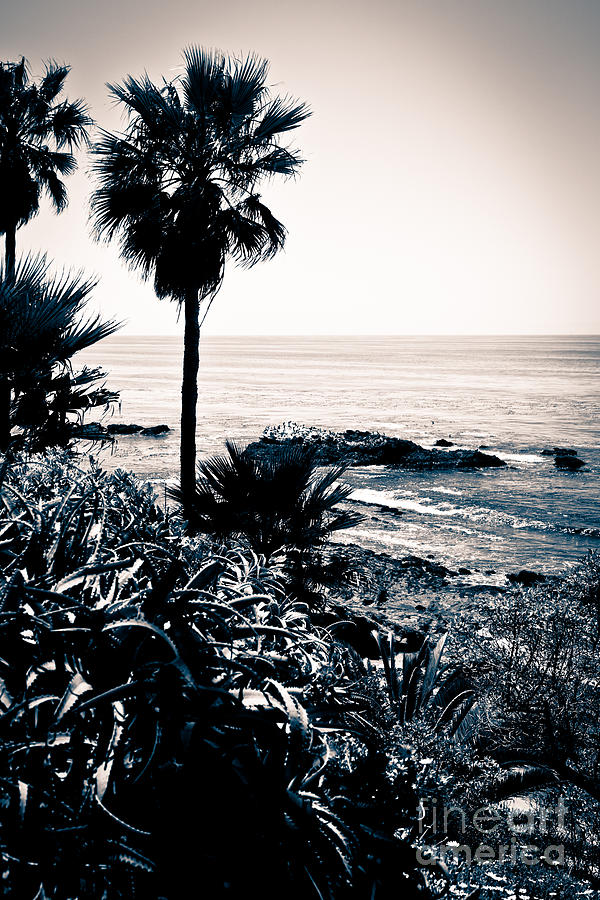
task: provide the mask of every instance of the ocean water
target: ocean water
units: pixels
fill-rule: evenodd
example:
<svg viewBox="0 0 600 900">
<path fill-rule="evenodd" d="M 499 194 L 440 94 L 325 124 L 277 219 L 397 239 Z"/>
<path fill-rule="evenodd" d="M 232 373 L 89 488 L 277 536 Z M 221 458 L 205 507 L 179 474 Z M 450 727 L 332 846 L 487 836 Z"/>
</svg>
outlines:
<svg viewBox="0 0 600 900">
<path fill-rule="evenodd" d="M 259 437 L 265 426 L 289 420 L 336 429 L 359 428 L 410 438 L 427 447 L 443 436 L 462 448 L 484 446 L 508 462 L 507 468 L 469 472 L 409 472 L 380 467 L 354 468 L 345 476 L 355 489 L 351 500 L 365 514 L 365 523 L 340 537 L 397 555 L 428 555 L 447 564 L 500 573 L 526 567 L 551 574 L 573 564 L 591 548 L 600 548 L 600 504 L 598 500 L 598 476 L 600 472 L 600 336 L 568 337 L 214 337 L 201 339 L 197 447 L 202 456 L 220 452 L 227 437 L 244 444 Z M 163 438 L 121 437 L 114 451 L 102 451 L 105 466 L 129 468 L 143 477 L 160 480 L 176 477 L 178 460 L 181 340 L 175 337 L 114 337 L 81 355 L 84 362 L 105 367 L 108 386 L 121 391 L 121 408 L 108 421 L 136 422 L 141 425 L 168 424 L 173 430 Z M 574 448 L 587 465 L 576 473 L 560 472 L 540 450 L 556 446 Z"/>
</svg>

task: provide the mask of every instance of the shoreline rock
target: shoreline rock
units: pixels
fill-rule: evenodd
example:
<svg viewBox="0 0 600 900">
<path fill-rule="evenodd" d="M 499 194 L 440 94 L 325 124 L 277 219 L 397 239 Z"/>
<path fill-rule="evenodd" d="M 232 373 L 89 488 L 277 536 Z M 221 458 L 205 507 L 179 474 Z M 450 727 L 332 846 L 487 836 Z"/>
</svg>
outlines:
<svg viewBox="0 0 600 900">
<path fill-rule="evenodd" d="M 158 436 L 170 432 L 171 428 L 165 424 L 145 427 L 134 423 L 110 423 L 106 428 L 106 433 L 112 436 L 129 436 L 133 435 L 148 436 Z"/>
<path fill-rule="evenodd" d="M 107 427 L 108 434 L 119 435 L 126 435 L 135 434 L 142 431 L 142 426 L 136 424 L 116 423 L 110 423 Z"/>
<path fill-rule="evenodd" d="M 569 470 L 570 471 L 576 471 L 586 464 L 585 462 L 574 455 L 556 455 L 554 459 L 554 464 L 556 468 Z"/>
<path fill-rule="evenodd" d="M 510 573 L 506 576 L 508 581 L 513 584 L 521 585 L 525 587 L 529 587 L 539 583 L 543 583 L 547 580 L 544 575 L 528 570 L 524 569 L 516 573 Z"/>
<path fill-rule="evenodd" d="M 374 432 L 349 429 L 343 432 L 337 432 L 305 426 L 292 422 L 267 428 L 260 440 L 249 444 L 245 451 L 250 457 L 268 459 L 274 447 L 281 448 L 297 445 L 307 445 L 314 449 L 318 462 L 325 466 L 345 461 L 352 465 L 388 465 L 420 470 L 435 469 L 499 468 L 507 464 L 497 456 L 483 453 L 479 450 L 457 450 L 427 449 L 409 440 L 389 436 Z"/>
<path fill-rule="evenodd" d="M 169 426 L 165 424 L 159 424 L 159 425 L 143 428 L 140 432 L 141 435 L 146 436 L 159 436 L 166 433 L 170 432 L 171 430 Z"/>
</svg>

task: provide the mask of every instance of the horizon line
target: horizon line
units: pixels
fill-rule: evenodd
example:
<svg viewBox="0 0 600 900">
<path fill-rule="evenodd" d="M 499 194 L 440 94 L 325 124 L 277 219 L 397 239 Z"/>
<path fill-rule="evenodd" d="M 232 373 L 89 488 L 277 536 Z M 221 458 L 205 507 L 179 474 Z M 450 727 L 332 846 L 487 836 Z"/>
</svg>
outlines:
<svg viewBox="0 0 600 900">
<path fill-rule="evenodd" d="M 384 333 L 380 332 L 348 333 L 339 332 L 323 333 L 214 333 L 202 335 L 200 339 L 213 338 L 357 338 L 504 338 L 595 338 L 600 339 L 600 332 L 533 332 L 473 333 Z M 165 334 L 164 332 L 134 332 L 129 333 L 114 333 L 111 338 L 155 337 L 168 338 L 172 337 L 183 338 L 183 332 L 173 332 Z"/>
</svg>

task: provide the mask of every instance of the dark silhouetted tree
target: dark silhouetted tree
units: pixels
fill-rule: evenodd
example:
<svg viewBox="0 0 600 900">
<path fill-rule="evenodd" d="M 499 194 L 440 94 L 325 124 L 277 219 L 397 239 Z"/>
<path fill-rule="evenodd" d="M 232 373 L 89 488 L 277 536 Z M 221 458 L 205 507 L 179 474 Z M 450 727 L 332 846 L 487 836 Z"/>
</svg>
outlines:
<svg viewBox="0 0 600 900">
<path fill-rule="evenodd" d="M 286 230 L 261 201 L 258 186 L 266 177 L 295 175 L 302 161 L 298 152 L 282 145 L 281 139 L 310 115 L 306 105 L 288 98 L 272 96 L 267 83 L 268 63 L 252 55 L 240 60 L 194 47 L 186 49 L 183 75 L 158 87 L 147 78 L 126 78 L 122 85 L 110 86 L 110 92 L 128 111 L 128 124 L 123 134 L 104 133 L 94 149 L 99 186 L 92 200 L 92 215 L 97 236 L 107 239 L 119 238 L 122 258 L 146 277 L 152 276 L 157 297 L 173 299 L 183 307 L 185 322 L 181 420 L 181 483 L 184 499 L 193 495 L 195 481 L 197 384 L 200 326 L 222 282 L 226 260 L 231 257 L 246 267 L 271 257 L 283 246 Z"/>
<path fill-rule="evenodd" d="M 70 67 L 52 62 L 46 64 L 45 74 L 36 83 L 30 77 L 24 57 L 19 63 L 0 63 L 0 232 L 5 238 L 5 273 L 10 277 L 16 265 L 16 231 L 38 213 L 41 196 L 45 193 L 58 213 L 67 205 L 67 193 L 63 179 L 75 170 L 77 164 L 72 151 L 88 143 L 88 129 L 93 123 L 82 100 L 71 102 L 61 96 Z M 0 380 L 0 449 L 5 449 L 11 440 L 7 431 L 11 401 L 10 389 L 6 381 Z"/>
</svg>

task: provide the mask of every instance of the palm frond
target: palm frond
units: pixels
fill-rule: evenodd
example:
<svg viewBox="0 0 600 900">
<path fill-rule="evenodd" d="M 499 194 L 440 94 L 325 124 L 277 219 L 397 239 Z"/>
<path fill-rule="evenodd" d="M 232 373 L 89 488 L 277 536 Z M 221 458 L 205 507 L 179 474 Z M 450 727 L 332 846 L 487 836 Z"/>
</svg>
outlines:
<svg viewBox="0 0 600 900">
<path fill-rule="evenodd" d="M 242 120 L 252 116 L 265 90 L 265 83 L 269 68 L 268 62 L 254 54 L 248 54 L 244 59 L 234 60 L 231 69 L 226 78 L 223 91 L 229 104 L 231 115 Z"/>
<path fill-rule="evenodd" d="M 184 49 L 185 71 L 182 81 L 183 90 L 187 106 L 203 120 L 209 115 L 211 105 L 219 95 L 223 87 L 224 73 L 226 63 L 224 54 L 217 50 L 209 50 L 196 46 L 191 46 Z"/>
<path fill-rule="evenodd" d="M 262 117 L 254 130 L 254 140 L 258 143 L 267 143 L 271 141 L 277 136 L 299 127 L 311 114 L 311 110 L 306 104 L 289 97 L 278 97 L 269 102 L 262 114 Z"/>
<path fill-rule="evenodd" d="M 64 65 L 59 65 L 55 60 L 49 60 L 45 65 L 45 73 L 40 82 L 39 91 L 40 94 L 46 102 L 51 103 L 63 90 L 65 80 L 70 70 L 70 66 Z"/>
<path fill-rule="evenodd" d="M 64 147 L 77 149 L 90 145 L 88 130 L 94 123 L 89 114 L 86 104 L 81 100 L 75 101 L 65 101 L 54 108 L 51 115 L 51 128 L 58 150 Z"/>
<path fill-rule="evenodd" d="M 335 505 L 347 496 L 345 487 L 334 484 L 345 469 L 340 466 L 335 468 L 333 478 L 329 472 L 316 474 L 316 460 L 314 450 L 300 446 L 285 447 L 265 460 L 254 459 L 232 442 L 226 442 L 226 455 L 216 455 L 198 464 L 196 493 L 193 498 L 185 497 L 180 487 L 171 490 L 171 496 L 190 510 L 189 527 L 224 538 L 230 535 L 244 535 L 257 552 L 270 555 L 283 547 L 305 548 L 319 543 L 334 531 L 357 524 L 362 519 L 357 514 L 337 509 Z"/>
</svg>

